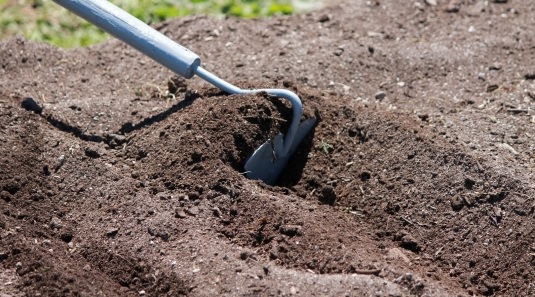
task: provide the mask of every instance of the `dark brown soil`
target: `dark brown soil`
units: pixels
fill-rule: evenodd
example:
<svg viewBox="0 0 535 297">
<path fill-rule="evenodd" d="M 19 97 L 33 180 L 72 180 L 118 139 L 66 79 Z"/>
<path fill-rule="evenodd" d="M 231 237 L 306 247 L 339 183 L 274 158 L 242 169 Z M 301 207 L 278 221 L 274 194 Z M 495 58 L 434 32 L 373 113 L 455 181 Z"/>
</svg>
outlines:
<svg viewBox="0 0 535 297">
<path fill-rule="evenodd" d="M 256 20 L 218 19 L 191 17 L 160 24 L 156 28 L 201 55 L 205 68 L 242 87 L 275 87 L 291 89 L 300 95 L 306 108 L 303 118 L 316 117 L 319 121 L 314 131 L 305 139 L 275 187 L 245 178 L 243 166 L 256 147 L 288 126 L 291 112 L 288 103 L 264 95 L 229 96 L 197 79 L 185 82 L 115 39 L 89 48 L 68 51 L 15 38 L 0 43 L 0 296 L 209 296 L 274 295 L 329 296 L 533 296 L 535 288 L 534 180 L 535 94 L 534 22 L 535 4 L 530 1 L 439 1 L 436 7 L 429 1 L 351 1 L 309 14 Z"/>
</svg>

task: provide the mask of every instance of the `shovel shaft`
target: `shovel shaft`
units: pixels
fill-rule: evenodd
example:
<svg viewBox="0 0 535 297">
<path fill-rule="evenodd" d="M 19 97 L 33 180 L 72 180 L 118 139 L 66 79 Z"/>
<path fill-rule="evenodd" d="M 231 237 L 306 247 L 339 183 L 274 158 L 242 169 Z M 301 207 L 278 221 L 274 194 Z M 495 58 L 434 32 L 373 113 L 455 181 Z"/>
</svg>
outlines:
<svg viewBox="0 0 535 297">
<path fill-rule="evenodd" d="M 198 67 L 201 63 L 199 56 L 159 32 L 113 4 L 105 0 L 53 0 L 55 2 L 119 39 L 143 53 L 176 73 L 181 75 L 186 78 L 191 78 L 194 74 L 194 69 Z"/>
</svg>

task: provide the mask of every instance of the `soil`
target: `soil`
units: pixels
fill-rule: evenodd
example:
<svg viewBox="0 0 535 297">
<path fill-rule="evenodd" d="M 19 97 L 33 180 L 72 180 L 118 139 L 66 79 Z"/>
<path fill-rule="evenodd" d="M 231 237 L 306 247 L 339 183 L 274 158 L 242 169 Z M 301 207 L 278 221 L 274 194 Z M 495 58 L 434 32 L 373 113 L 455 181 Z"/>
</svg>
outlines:
<svg viewBox="0 0 535 297">
<path fill-rule="evenodd" d="M 533 296 L 535 288 L 534 180 L 535 94 L 535 40 L 533 36 L 535 2 L 529 1 L 348 1 L 308 14 L 254 20 L 215 19 L 198 15 L 159 24 L 154 27 L 202 56 L 204 68 L 241 87 L 279 87 L 297 92 L 304 103 L 303 119 L 317 117 L 317 126 L 303 142 L 274 187 L 244 177 L 244 163 L 256 148 L 289 126 L 291 111 L 289 103 L 261 94 L 242 96 L 224 94 L 197 78 L 185 81 L 117 40 L 68 51 L 16 37 L 0 43 L 0 296 L 249 296 L 253 295 L 348 296 Z"/>
</svg>

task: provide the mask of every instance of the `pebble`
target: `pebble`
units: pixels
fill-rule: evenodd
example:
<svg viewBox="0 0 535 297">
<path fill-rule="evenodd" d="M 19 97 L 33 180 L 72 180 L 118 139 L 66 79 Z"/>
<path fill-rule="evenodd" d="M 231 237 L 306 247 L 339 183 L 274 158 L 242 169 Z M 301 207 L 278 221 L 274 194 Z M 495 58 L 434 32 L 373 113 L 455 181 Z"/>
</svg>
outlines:
<svg viewBox="0 0 535 297">
<path fill-rule="evenodd" d="M 386 98 L 386 93 L 383 91 L 379 91 L 374 95 L 375 99 L 380 101 Z"/>
<path fill-rule="evenodd" d="M 221 217 L 222 213 L 220 209 L 217 207 L 216 207 L 212 208 L 212 209 L 214 216 L 219 217 Z"/>
<path fill-rule="evenodd" d="M 461 7 L 462 1 L 458 0 L 451 0 L 445 7 L 445 11 L 450 13 L 454 13 L 459 12 Z"/>
<path fill-rule="evenodd" d="M 118 233 L 119 229 L 117 228 L 109 228 L 106 233 L 107 236 L 110 237 L 115 237 Z"/>
<path fill-rule="evenodd" d="M 486 79 L 486 74 L 484 72 L 480 72 L 478 75 L 478 79 L 485 81 Z"/>
<path fill-rule="evenodd" d="M 200 212 L 199 208 L 195 206 L 192 207 L 187 209 L 186 211 L 189 215 L 194 216 L 198 215 Z"/>
<path fill-rule="evenodd" d="M 496 84 L 491 84 L 487 86 L 486 91 L 487 92 L 489 93 L 494 91 L 498 89 L 500 87 Z"/>
<path fill-rule="evenodd" d="M 113 148 L 118 146 L 121 145 L 126 142 L 126 137 L 123 135 L 115 134 L 111 133 L 113 134 L 108 134 L 107 137 L 109 141 L 109 146 Z"/>
<path fill-rule="evenodd" d="M 518 151 L 516 151 L 513 147 L 506 143 L 497 144 L 499 145 L 497 146 L 501 149 L 506 150 L 510 152 L 515 155 L 518 155 L 519 154 Z"/>
<path fill-rule="evenodd" d="M 280 233 L 281 233 L 288 236 L 294 236 L 298 235 L 298 236 L 302 235 L 302 226 L 298 225 L 281 225 L 279 229 Z"/>
<path fill-rule="evenodd" d="M 496 62 L 489 66 L 489 70 L 493 71 L 497 71 L 502 69 L 502 65 L 500 63 Z"/>
<path fill-rule="evenodd" d="M 330 20 L 330 16 L 325 14 L 326 15 L 322 15 L 318 20 L 318 22 L 322 23 L 327 22 Z"/>
<path fill-rule="evenodd" d="M 240 259 L 243 260 L 247 260 L 251 255 L 251 253 L 247 251 L 244 251 L 240 253 Z"/>
<path fill-rule="evenodd" d="M 51 221 L 49 225 L 51 229 L 59 229 L 63 227 L 62 221 L 58 218 L 56 217 L 52 217 Z"/>
<path fill-rule="evenodd" d="M 390 249 L 389 249 L 387 254 L 387 258 L 392 259 L 397 259 L 401 260 L 405 263 L 407 264 L 410 263 L 410 260 L 400 249 L 396 248 L 392 248 Z"/>
<path fill-rule="evenodd" d="M 425 0 L 425 3 L 431 6 L 437 6 L 437 4 L 438 4 L 436 0 Z"/>
<path fill-rule="evenodd" d="M 524 76 L 526 80 L 535 80 L 535 71 L 527 73 Z"/>
<path fill-rule="evenodd" d="M 97 150 L 89 148 L 85 148 L 84 152 L 87 157 L 94 159 L 101 157 L 101 152 L 100 154 Z"/>
<path fill-rule="evenodd" d="M 178 218 L 186 218 L 187 216 L 185 212 L 181 209 L 176 209 L 175 213 L 175 217 Z"/>
<path fill-rule="evenodd" d="M 406 235 L 404 235 L 401 240 L 401 247 L 410 250 L 414 252 L 419 252 L 421 249 L 421 247 L 419 243 L 412 235 L 408 234 Z"/>
<path fill-rule="evenodd" d="M 57 172 L 63 165 L 65 161 L 65 155 L 60 155 L 58 158 L 54 167 L 54 171 Z"/>
</svg>

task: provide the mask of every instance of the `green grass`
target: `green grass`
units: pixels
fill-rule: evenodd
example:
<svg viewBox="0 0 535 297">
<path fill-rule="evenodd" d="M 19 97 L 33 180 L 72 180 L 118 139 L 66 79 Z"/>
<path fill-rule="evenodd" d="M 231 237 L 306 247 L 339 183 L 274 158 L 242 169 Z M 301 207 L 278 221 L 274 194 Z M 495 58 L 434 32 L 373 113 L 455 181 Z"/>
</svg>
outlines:
<svg viewBox="0 0 535 297">
<path fill-rule="evenodd" d="M 42 41 L 66 48 L 85 46 L 103 41 L 109 36 L 91 24 L 74 15 L 50 0 L 0 0 L 0 39 L 19 34 L 33 40 Z M 219 16 L 228 15 L 246 18 L 262 17 L 266 16 L 291 14 L 301 9 L 316 5 L 322 0 L 136 0 L 110 0 L 115 4 L 147 23 L 152 23 L 193 14 L 207 14 Z"/>
</svg>

